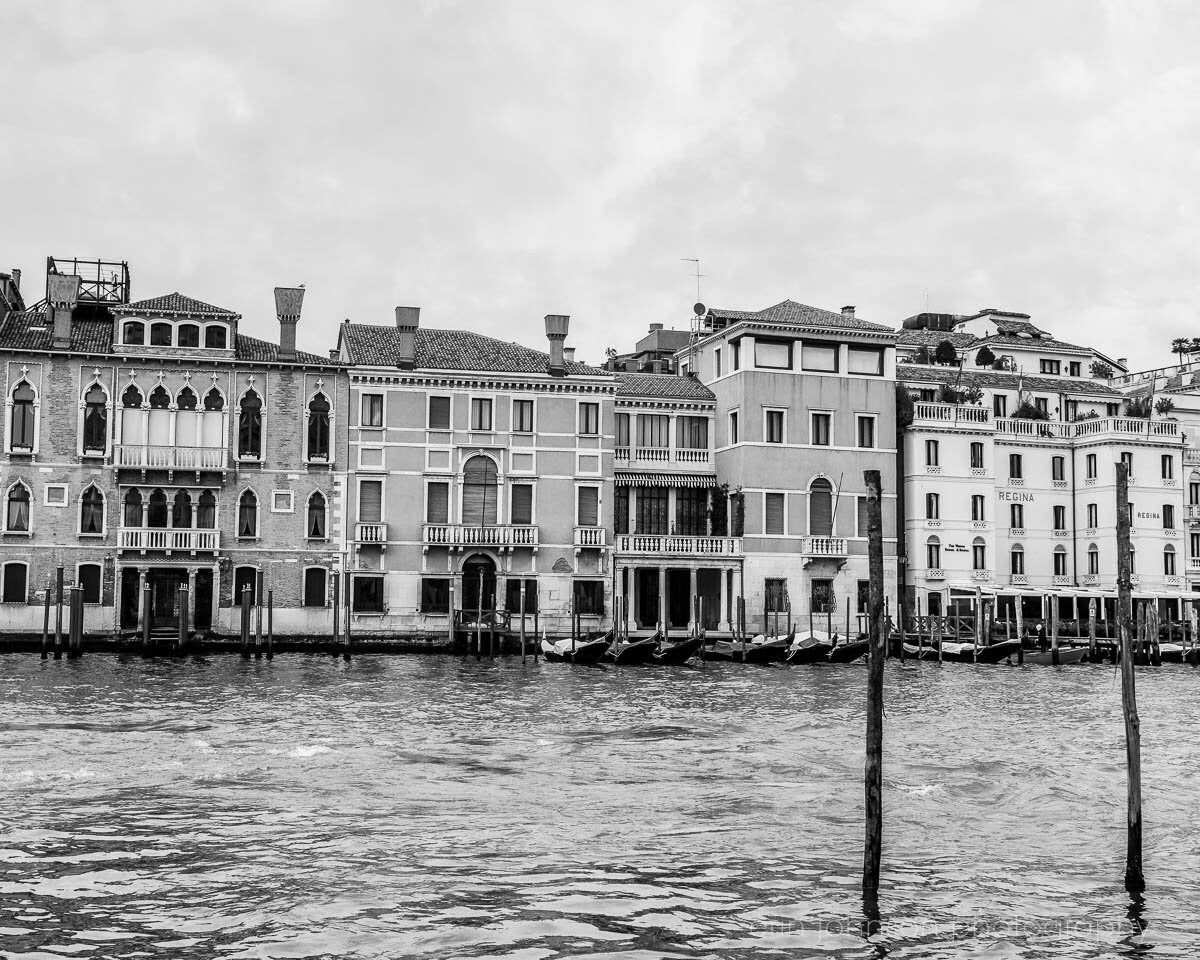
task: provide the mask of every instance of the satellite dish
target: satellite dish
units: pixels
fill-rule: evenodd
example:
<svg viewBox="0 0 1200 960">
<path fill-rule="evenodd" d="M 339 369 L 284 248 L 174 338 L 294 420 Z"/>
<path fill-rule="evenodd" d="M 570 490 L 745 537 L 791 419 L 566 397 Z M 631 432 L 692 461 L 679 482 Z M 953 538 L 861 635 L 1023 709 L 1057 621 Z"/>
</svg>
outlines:
<svg viewBox="0 0 1200 960">
<path fill-rule="evenodd" d="M 706 313 L 707 307 L 702 303 L 698 302 L 694 304 L 693 309 L 696 316 L 702 316 Z"/>
</svg>

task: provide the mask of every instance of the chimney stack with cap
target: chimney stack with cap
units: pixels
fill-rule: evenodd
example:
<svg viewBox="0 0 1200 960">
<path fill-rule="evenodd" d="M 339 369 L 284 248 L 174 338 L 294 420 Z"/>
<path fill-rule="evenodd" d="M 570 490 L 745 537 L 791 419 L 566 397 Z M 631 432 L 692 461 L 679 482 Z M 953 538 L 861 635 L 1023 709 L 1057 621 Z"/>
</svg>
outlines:
<svg viewBox="0 0 1200 960">
<path fill-rule="evenodd" d="M 296 356 L 296 326 L 300 317 L 305 291 L 303 287 L 275 287 L 274 292 L 277 316 L 280 324 L 279 360 L 294 360 Z"/>
<path fill-rule="evenodd" d="M 52 327 L 53 335 L 52 343 L 54 348 L 65 349 L 70 347 L 72 313 L 77 303 L 81 279 L 76 275 L 51 274 L 48 278 L 47 300 L 48 318 Z"/>
<path fill-rule="evenodd" d="M 853 319 L 855 316 L 855 305 L 849 305 L 841 307 L 841 313 L 843 317 Z"/>
<path fill-rule="evenodd" d="M 13 268 L 11 271 L 12 282 L 18 293 L 20 292 L 20 287 L 22 272 L 20 268 Z"/>
<path fill-rule="evenodd" d="M 420 307 L 404 306 L 396 306 L 395 310 L 396 326 L 399 333 L 399 355 L 397 359 L 397 366 L 401 369 L 412 370 L 415 366 L 415 349 L 416 331 L 419 326 Z"/>
<path fill-rule="evenodd" d="M 545 328 L 550 348 L 549 352 L 548 373 L 552 376 L 564 376 L 566 372 L 564 353 L 564 342 L 568 334 L 569 320 L 569 315 L 545 315 Z"/>
</svg>

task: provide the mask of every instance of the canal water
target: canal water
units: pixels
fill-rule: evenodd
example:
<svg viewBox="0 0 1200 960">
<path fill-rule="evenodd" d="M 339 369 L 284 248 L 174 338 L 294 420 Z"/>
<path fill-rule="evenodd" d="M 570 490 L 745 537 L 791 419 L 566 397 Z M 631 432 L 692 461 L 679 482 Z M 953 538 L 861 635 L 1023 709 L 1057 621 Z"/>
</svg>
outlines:
<svg viewBox="0 0 1200 960">
<path fill-rule="evenodd" d="M 433 656 L 333 658 L 286 655 L 269 664 L 224 657 L 173 662 L 89 655 L 77 663 L 6 654 L 0 660 L 0 952 L 4 958 L 215 957 L 230 958 L 669 957 L 1195 957 L 1200 950 L 1199 671 L 1179 666 L 1140 670 L 1148 891 L 1134 910 L 1123 888 L 1125 767 L 1119 676 L 1112 667 L 887 666 L 883 930 L 868 942 L 859 926 L 865 669 L 861 666 L 590 669 Z"/>
</svg>

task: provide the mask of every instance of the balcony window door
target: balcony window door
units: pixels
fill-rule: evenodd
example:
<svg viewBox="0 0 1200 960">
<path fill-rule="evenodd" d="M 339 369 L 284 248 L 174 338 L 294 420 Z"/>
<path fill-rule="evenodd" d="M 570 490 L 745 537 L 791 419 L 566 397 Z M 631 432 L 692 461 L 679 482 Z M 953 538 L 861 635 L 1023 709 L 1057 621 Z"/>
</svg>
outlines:
<svg viewBox="0 0 1200 960">
<path fill-rule="evenodd" d="M 361 480 L 359 486 L 358 523 L 382 523 L 382 480 Z"/>
<path fill-rule="evenodd" d="M 145 417 L 142 409 L 143 401 L 143 395 L 135 385 L 130 384 L 122 395 L 121 402 L 122 406 L 121 435 L 122 444 L 139 445 L 145 442 Z"/>
<path fill-rule="evenodd" d="M 462 522 L 467 525 L 486 526 L 497 524 L 498 480 L 496 463 L 489 457 L 478 455 L 468 460 L 464 466 Z"/>
<path fill-rule="evenodd" d="M 257 392 L 251 389 L 242 398 L 240 403 L 238 433 L 238 457 L 246 459 L 262 459 L 262 402 Z"/>
<path fill-rule="evenodd" d="M 204 396 L 200 445 L 207 447 L 225 447 L 224 414 L 224 398 L 214 386 Z"/>
<path fill-rule="evenodd" d="M 533 486 L 529 484 L 514 484 L 511 490 L 510 522 L 514 524 L 525 525 L 532 525 L 533 501 Z"/>
<path fill-rule="evenodd" d="M 108 424 L 107 395 L 99 384 L 95 384 L 87 390 L 84 398 L 83 449 L 84 453 L 102 453 L 106 451 Z"/>
<path fill-rule="evenodd" d="M 34 448 L 36 425 L 36 415 L 35 410 L 36 394 L 32 386 L 26 381 L 21 381 L 13 390 L 11 396 L 12 407 L 10 445 L 13 450 L 30 451 Z"/>
<path fill-rule="evenodd" d="M 199 498 L 196 514 L 196 526 L 200 529 L 216 529 L 216 513 L 217 503 L 215 495 L 209 491 L 205 491 Z"/>
<path fill-rule="evenodd" d="M 155 489 L 150 495 L 146 511 L 147 525 L 152 528 L 166 528 L 168 524 L 168 503 L 166 495 L 161 489 Z"/>
<path fill-rule="evenodd" d="M 809 501 L 809 534 L 818 537 L 828 537 L 833 535 L 833 489 L 831 484 L 827 479 L 819 478 L 814 480 L 810 488 Z"/>
<path fill-rule="evenodd" d="M 682 416 L 677 419 L 677 445 L 678 449 L 703 450 L 708 450 L 708 419 L 704 417 Z"/>
<path fill-rule="evenodd" d="M 629 508 L 630 488 L 626 486 L 617 486 L 614 492 L 614 529 L 616 534 L 629 534 Z"/>
<path fill-rule="evenodd" d="M 599 488 L 593 486 L 577 487 L 577 525 L 582 526 L 599 526 Z"/>
<path fill-rule="evenodd" d="M 104 533 L 104 497 L 100 490 L 93 485 L 85 490 L 81 498 L 80 531 L 81 535 L 100 534 Z"/>
<path fill-rule="evenodd" d="M 172 508 L 172 519 L 171 526 L 177 529 L 191 529 L 193 521 L 193 505 L 191 497 L 187 491 L 181 490 L 175 495 Z"/>
<path fill-rule="evenodd" d="M 636 531 L 640 534 L 662 535 L 668 533 L 668 490 L 664 487 L 638 487 L 636 493 Z"/>
<path fill-rule="evenodd" d="M 705 536 L 707 531 L 707 502 L 708 490 L 699 488 L 678 488 L 676 492 L 676 514 L 675 533 L 682 536 Z"/>
<path fill-rule="evenodd" d="M 176 422 L 175 445 L 179 447 L 193 447 L 199 445 L 200 415 L 197 409 L 198 399 L 194 391 L 189 387 L 185 386 L 178 394 L 176 400 Z"/>
<path fill-rule="evenodd" d="M 148 418 L 148 443 L 152 446 L 168 446 L 171 442 L 170 430 L 171 422 L 171 396 L 160 383 L 150 394 L 149 403 L 150 408 Z"/>
<path fill-rule="evenodd" d="M 140 492 L 136 489 L 131 489 L 125 494 L 124 502 L 123 525 L 128 528 L 142 527 L 143 517 L 143 499 Z"/>
<path fill-rule="evenodd" d="M 307 459 L 314 460 L 328 461 L 330 457 L 330 403 L 323 393 L 319 392 L 313 396 L 308 405 L 307 452 Z"/>
<path fill-rule="evenodd" d="M 649 455 L 650 459 L 667 459 L 667 451 L 669 447 L 669 430 L 670 418 L 665 415 L 639 415 L 637 422 L 638 436 L 636 441 L 639 448 L 652 451 Z"/>
</svg>

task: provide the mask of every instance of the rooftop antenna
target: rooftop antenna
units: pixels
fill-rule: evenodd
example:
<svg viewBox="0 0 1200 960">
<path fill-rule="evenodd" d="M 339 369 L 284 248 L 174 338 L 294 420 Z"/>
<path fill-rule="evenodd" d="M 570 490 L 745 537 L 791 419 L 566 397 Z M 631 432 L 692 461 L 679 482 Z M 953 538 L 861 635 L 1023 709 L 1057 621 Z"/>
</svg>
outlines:
<svg viewBox="0 0 1200 960">
<path fill-rule="evenodd" d="M 696 292 L 696 297 L 697 301 L 701 301 L 701 286 L 700 281 L 702 277 L 707 276 L 700 272 L 700 262 L 699 258 L 681 258 L 681 262 L 689 262 L 695 264 Z"/>
<path fill-rule="evenodd" d="M 704 317 L 707 309 L 700 299 L 701 293 L 701 278 L 707 276 L 700 272 L 700 258 L 681 258 L 681 262 L 689 262 L 695 264 L 695 272 L 697 296 L 697 301 L 694 305 L 691 323 L 687 355 L 688 369 L 689 373 L 694 373 L 695 345 L 699 338 Z"/>
</svg>

